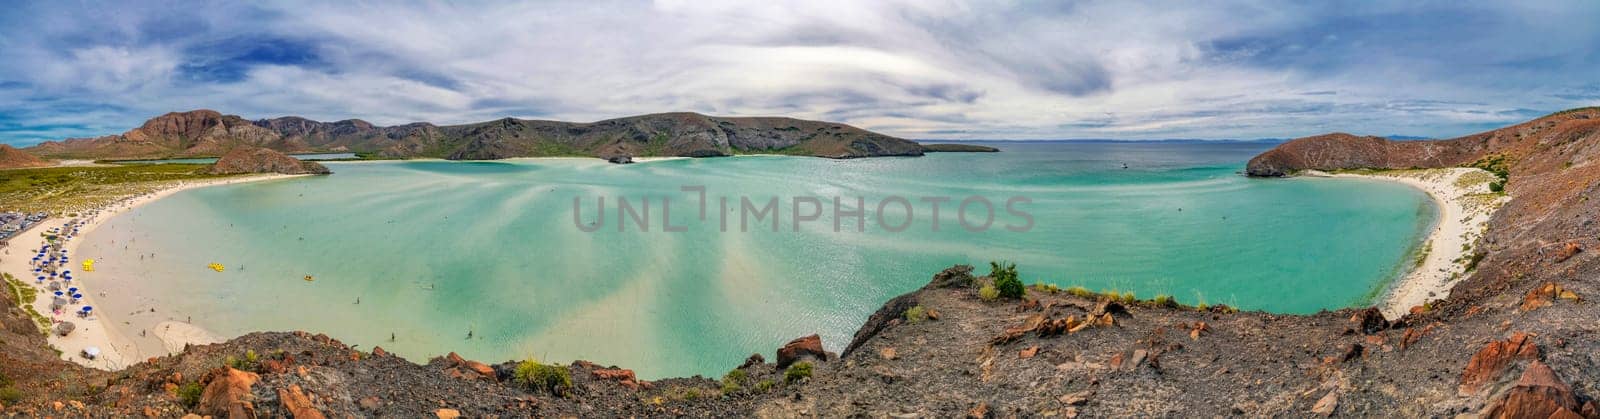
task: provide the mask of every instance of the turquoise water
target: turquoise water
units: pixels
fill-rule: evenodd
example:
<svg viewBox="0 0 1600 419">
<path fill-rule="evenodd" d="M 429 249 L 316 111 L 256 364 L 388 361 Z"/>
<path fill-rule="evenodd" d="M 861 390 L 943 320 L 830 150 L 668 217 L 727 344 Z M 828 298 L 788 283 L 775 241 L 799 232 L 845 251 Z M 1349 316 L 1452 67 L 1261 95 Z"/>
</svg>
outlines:
<svg viewBox="0 0 1600 419">
<path fill-rule="evenodd" d="M 590 159 L 328 163 L 336 175 L 204 188 L 183 192 L 121 215 L 86 237 L 81 255 L 99 260 L 97 276 L 147 283 L 164 313 L 182 313 L 201 326 L 228 336 L 255 330 L 321 331 L 366 348 L 377 345 L 417 361 L 452 350 L 477 359 L 589 360 L 634 368 L 643 376 L 718 375 L 754 352 L 769 353 L 790 338 L 819 332 L 829 350 L 841 350 L 860 323 L 886 299 L 921 286 L 938 270 L 958 262 L 981 266 L 999 258 L 1017 263 L 1025 281 L 1132 291 L 1145 298 L 1168 293 L 1184 303 L 1224 303 L 1246 308 L 1299 314 L 1365 303 L 1392 278 L 1433 218 L 1433 204 L 1418 190 L 1397 184 L 1343 179 L 1249 179 L 1237 174 L 1245 160 L 1269 145 L 1217 144 L 1002 143 L 1003 153 L 939 153 L 924 157 L 845 160 L 787 157 L 686 159 L 617 166 Z M 780 231 L 739 232 L 739 196 L 757 203 L 779 196 Z M 955 205 L 968 196 L 981 196 L 996 203 L 995 226 L 984 232 L 968 232 L 955 221 Z M 914 223 L 903 232 L 889 233 L 873 219 L 877 203 L 890 194 L 912 202 Z M 652 201 L 650 231 L 617 230 L 617 198 Z M 867 204 L 866 231 L 833 231 L 832 196 L 842 196 L 847 210 L 860 195 Z M 790 216 L 792 196 L 821 197 L 823 217 L 794 230 Z M 1025 221 L 1005 211 L 1004 202 L 1015 195 L 1032 199 L 1015 207 L 1036 221 L 1026 233 L 1003 229 Z M 698 219 L 698 194 L 680 191 L 683 185 L 705 185 L 711 208 L 705 223 Z M 925 197 L 952 197 L 941 209 L 941 230 L 933 232 Z M 584 232 L 602 195 L 612 213 L 597 232 Z M 661 197 L 670 197 L 672 224 L 688 231 L 661 232 Z M 905 210 L 889 205 L 888 224 L 900 224 Z M 717 214 L 729 214 L 731 232 L 720 232 Z M 717 198 L 731 197 L 735 210 L 719 211 Z M 573 198 L 580 198 L 582 222 L 573 223 Z M 222 274 L 205 268 L 214 261 L 229 266 Z"/>
</svg>

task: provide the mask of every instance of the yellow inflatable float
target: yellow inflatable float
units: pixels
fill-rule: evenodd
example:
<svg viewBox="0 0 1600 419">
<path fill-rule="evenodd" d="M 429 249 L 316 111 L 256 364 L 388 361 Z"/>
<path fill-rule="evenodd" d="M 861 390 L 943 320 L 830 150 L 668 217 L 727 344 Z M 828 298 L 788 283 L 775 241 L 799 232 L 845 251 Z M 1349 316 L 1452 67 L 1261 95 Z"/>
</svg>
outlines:
<svg viewBox="0 0 1600 419">
<path fill-rule="evenodd" d="M 88 272 L 93 272 L 94 270 L 93 266 L 94 266 L 94 259 L 88 259 L 82 262 L 83 271 Z"/>
<path fill-rule="evenodd" d="M 225 270 L 225 266 L 219 263 L 212 263 L 208 265 L 209 268 L 217 272 L 222 272 Z"/>
<path fill-rule="evenodd" d="M 316 279 L 311 275 L 305 275 L 303 279 L 308 282 L 314 281 Z"/>
</svg>

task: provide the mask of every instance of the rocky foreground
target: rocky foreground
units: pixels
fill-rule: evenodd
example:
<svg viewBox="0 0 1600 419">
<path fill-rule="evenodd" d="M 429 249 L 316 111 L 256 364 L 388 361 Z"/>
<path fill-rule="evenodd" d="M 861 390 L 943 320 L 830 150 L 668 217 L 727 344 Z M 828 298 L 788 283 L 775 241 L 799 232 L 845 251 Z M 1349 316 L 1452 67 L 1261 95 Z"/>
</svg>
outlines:
<svg viewBox="0 0 1600 419">
<path fill-rule="evenodd" d="M 480 123 L 441 126 L 423 122 L 385 127 L 354 119 L 334 122 L 321 122 L 293 116 L 253 121 L 207 109 L 164 114 L 120 135 L 46 142 L 25 150 L 39 156 L 63 158 L 123 159 L 218 156 L 237 147 L 267 148 L 286 153 L 329 152 L 355 152 L 383 158 L 441 158 L 455 160 L 485 160 L 517 157 L 586 156 L 603 158 L 656 156 L 709 157 L 757 153 L 785 154 L 837 158 L 923 155 L 921 144 L 837 123 L 776 117 L 717 117 L 691 113 L 670 113 L 643 115 L 586 123 L 506 118 Z"/>
<path fill-rule="evenodd" d="M 482 363 L 447 355 L 421 366 L 389 355 L 380 348 L 358 350 L 329 337 L 299 333 L 257 333 L 142 363 L 116 373 L 90 370 L 57 360 L 31 323 L 8 300 L 0 338 L 1 411 L 18 416 L 210 416 L 591 417 L 658 416 L 753 417 L 1295 416 L 1402 417 L 1470 415 L 1541 418 L 1600 417 L 1600 313 L 1592 299 L 1600 295 L 1600 225 L 1600 157 L 1600 109 L 1569 111 L 1508 128 L 1425 146 L 1389 145 L 1324 136 L 1292 141 L 1250 162 L 1253 175 L 1284 175 L 1296 170 L 1470 164 L 1505 175 L 1502 186 L 1511 199 L 1491 220 L 1468 277 L 1439 301 L 1416 307 L 1399 319 L 1386 319 L 1373 307 L 1302 315 L 1279 315 L 1090 293 L 1086 290 L 1030 286 L 1020 298 L 984 295 L 996 280 L 962 265 L 935 274 L 927 286 L 889 301 L 865 323 L 840 354 L 832 354 L 814 337 L 799 338 L 771 354 L 758 354 L 721 376 L 640 381 L 627 369 L 590 364 Z M 1364 153 L 1341 159 L 1335 153 Z"/>
</svg>

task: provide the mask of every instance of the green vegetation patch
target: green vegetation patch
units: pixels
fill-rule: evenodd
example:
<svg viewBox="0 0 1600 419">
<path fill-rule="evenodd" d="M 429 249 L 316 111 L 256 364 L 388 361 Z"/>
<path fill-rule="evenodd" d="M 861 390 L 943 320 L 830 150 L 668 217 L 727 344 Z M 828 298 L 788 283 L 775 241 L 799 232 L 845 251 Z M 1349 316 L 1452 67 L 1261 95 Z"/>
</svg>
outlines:
<svg viewBox="0 0 1600 419">
<path fill-rule="evenodd" d="M 784 374 L 786 384 L 787 383 L 792 383 L 812 377 L 813 365 L 809 362 L 801 361 L 790 365 Z"/>
<path fill-rule="evenodd" d="M 29 314 L 42 334 L 47 332 L 51 321 L 45 316 L 35 310 L 33 305 L 37 298 L 38 289 L 30 286 L 8 273 L 0 273 L 0 278 L 3 278 L 3 282 L 7 289 L 8 293 L 16 304 Z"/>
<path fill-rule="evenodd" d="M 1014 299 L 1019 299 L 1023 297 L 1025 293 L 1025 288 L 1018 275 L 1015 264 L 1002 261 L 998 262 L 992 261 L 990 277 L 993 278 L 994 286 L 999 292 L 999 296 Z"/>
<path fill-rule="evenodd" d="M 206 165 L 192 164 L 138 164 L 94 167 L 58 167 L 8 170 L 0 171 L 0 210 L 30 212 L 45 211 L 55 213 L 76 212 L 99 207 L 114 201 L 160 189 L 172 181 L 215 178 L 225 176 L 200 174 L 196 172 Z"/>
<path fill-rule="evenodd" d="M 564 395 L 573 388 L 573 384 L 569 369 L 562 366 L 542 364 L 534 360 L 525 360 L 518 364 L 513 375 L 513 381 L 530 390 L 548 392 L 554 395 Z"/>
</svg>

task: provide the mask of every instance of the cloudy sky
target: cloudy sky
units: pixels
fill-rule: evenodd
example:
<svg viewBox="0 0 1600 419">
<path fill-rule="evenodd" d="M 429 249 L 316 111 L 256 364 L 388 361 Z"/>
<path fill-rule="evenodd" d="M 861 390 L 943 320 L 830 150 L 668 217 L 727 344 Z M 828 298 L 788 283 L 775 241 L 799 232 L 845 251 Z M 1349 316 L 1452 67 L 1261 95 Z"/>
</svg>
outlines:
<svg viewBox="0 0 1600 419">
<path fill-rule="evenodd" d="M 1457 136 L 1600 100 L 1600 1 L 1438 2 L 1198 2 L 1058 1 L 662 0 L 488 3 L 275 2 L 267 5 L 150 2 L 10 4 L 0 16 L 0 142 L 23 145 L 49 139 L 119 133 L 165 111 L 210 108 L 251 118 L 297 115 L 323 120 L 359 118 L 382 124 L 427 121 L 449 124 L 505 117 L 587 121 L 644 113 L 685 110 L 720 115 L 778 115 L 833 120 L 908 138 L 1120 138 L 1124 139 L 1294 137 L 1336 130 L 1379 135 Z"/>
</svg>

